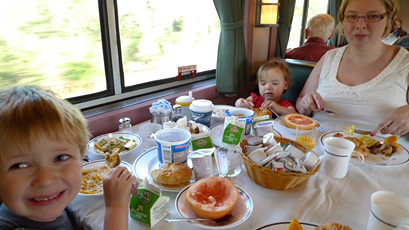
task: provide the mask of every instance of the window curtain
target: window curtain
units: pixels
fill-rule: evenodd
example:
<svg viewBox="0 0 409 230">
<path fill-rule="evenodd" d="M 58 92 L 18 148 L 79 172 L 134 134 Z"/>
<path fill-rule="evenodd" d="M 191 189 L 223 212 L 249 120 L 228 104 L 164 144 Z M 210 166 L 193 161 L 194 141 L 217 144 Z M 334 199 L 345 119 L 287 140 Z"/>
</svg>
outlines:
<svg viewBox="0 0 409 230">
<path fill-rule="evenodd" d="M 335 20 L 335 22 L 336 28 L 338 28 L 337 25 L 339 24 L 338 19 L 338 14 L 340 6 L 341 6 L 342 0 L 330 0 L 328 4 L 328 14 L 330 14 Z M 343 44 L 344 44 L 344 36 L 337 31 L 339 30 L 335 29 L 334 35 L 332 37 L 329 41 L 329 43 L 328 45 L 337 47 Z"/>
<path fill-rule="evenodd" d="M 227 94 L 235 94 L 244 92 L 250 84 L 250 72 L 246 52 L 244 35 L 243 24 L 245 0 L 213 0 L 217 12 L 220 19 L 221 32 L 219 41 L 216 70 L 216 84 L 217 92 Z"/>
<path fill-rule="evenodd" d="M 276 57 L 285 58 L 285 55 L 287 47 L 290 34 L 291 26 L 292 23 L 295 6 L 296 0 L 282 0 L 280 1 L 279 10 L 279 23 L 277 33 L 276 49 L 275 54 Z"/>
</svg>

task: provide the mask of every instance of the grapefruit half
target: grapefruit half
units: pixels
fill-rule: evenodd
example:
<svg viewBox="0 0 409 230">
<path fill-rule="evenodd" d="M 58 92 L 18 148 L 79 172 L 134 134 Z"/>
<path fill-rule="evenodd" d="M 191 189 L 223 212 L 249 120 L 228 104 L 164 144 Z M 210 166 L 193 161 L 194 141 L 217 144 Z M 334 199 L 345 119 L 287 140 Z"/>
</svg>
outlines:
<svg viewBox="0 0 409 230">
<path fill-rule="evenodd" d="M 221 177 L 208 177 L 200 180 L 196 182 L 189 187 L 187 191 L 187 200 L 193 211 L 200 217 L 214 220 L 221 218 L 227 214 L 231 211 L 238 200 L 239 194 L 237 187 L 229 180 L 225 178 Z"/>
<path fill-rule="evenodd" d="M 299 128 L 300 129 L 305 130 L 309 130 L 316 126 L 317 124 L 317 122 L 313 119 L 307 116 L 300 114 L 289 114 L 285 115 L 283 120 L 288 128 L 296 129 L 297 125 Z"/>
</svg>

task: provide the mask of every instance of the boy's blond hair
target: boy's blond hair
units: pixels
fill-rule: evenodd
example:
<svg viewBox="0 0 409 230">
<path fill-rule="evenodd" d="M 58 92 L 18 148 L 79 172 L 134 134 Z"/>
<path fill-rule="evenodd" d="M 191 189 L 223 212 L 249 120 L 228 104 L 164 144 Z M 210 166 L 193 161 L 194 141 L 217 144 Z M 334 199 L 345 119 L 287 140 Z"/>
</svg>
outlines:
<svg viewBox="0 0 409 230">
<path fill-rule="evenodd" d="M 32 143 L 42 136 L 43 134 L 52 139 L 57 137 L 57 140 L 66 140 L 73 143 L 78 143 L 82 158 L 84 156 L 90 136 L 88 129 L 86 120 L 79 109 L 72 104 L 65 100 L 56 96 L 51 90 L 44 90 L 37 86 L 16 86 L 9 89 L 0 90 L 0 155 L 7 149 L 17 148 L 22 151 L 30 148 Z"/>
<path fill-rule="evenodd" d="M 258 69 L 257 76 L 257 81 L 260 82 L 260 78 L 266 75 L 268 71 L 275 68 L 279 68 L 283 73 L 284 77 L 284 79 L 290 86 L 292 83 L 292 77 L 287 64 L 281 59 L 277 58 L 274 58 L 265 63 Z"/>
</svg>

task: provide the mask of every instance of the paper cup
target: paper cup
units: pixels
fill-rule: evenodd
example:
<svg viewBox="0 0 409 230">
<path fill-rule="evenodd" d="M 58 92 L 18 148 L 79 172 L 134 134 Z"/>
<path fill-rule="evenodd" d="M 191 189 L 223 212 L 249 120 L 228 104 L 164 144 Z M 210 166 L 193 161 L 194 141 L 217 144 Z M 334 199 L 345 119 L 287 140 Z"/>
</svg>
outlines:
<svg viewBox="0 0 409 230">
<path fill-rule="evenodd" d="M 238 119 L 238 121 L 244 124 L 245 124 L 244 135 L 249 135 L 251 131 L 251 126 L 253 119 L 254 115 L 254 111 L 250 110 L 251 109 L 239 108 L 231 108 L 233 109 L 229 109 L 229 111 L 225 111 L 226 116 L 236 116 Z"/>
<path fill-rule="evenodd" d="M 191 112 L 192 118 L 196 123 L 199 123 L 204 125 L 208 127 L 210 127 L 211 118 L 212 112 L 214 106 L 212 102 L 209 100 L 200 99 L 202 100 L 196 100 L 191 103 L 189 108 Z"/>
<path fill-rule="evenodd" d="M 387 191 L 376 191 L 371 196 L 371 208 L 370 212 L 367 226 L 367 230 L 384 230 L 401 229 L 405 229 L 403 226 L 407 227 L 409 224 L 409 197 L 404 197 L 396 193 Z"/>
<path fill-rule="evenodd" d="M 164 166 L 168 164 L 177 162 L 186 163 L 188 154 L 191 136 L 190 132 L 186 130 L 177 128 L 173 128 L 171 129 L 167 129 L 161 130 L 155 133 L 155 140 L 157 141 L 158 149 L 158 159 L 161 165 Z"/>
</svg>

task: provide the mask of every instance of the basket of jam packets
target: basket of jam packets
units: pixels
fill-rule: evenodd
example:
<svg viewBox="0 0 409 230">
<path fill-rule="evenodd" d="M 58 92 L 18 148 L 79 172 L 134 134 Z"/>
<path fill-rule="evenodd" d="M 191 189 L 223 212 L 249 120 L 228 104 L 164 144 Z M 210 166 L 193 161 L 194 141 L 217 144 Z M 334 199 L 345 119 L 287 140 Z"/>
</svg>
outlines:
<svg viewBox="0 0 409 230">
<path fill-rule="evenodd" d="M 255 182 L 260 185 L 267 188 L 282 190 L 293 188 L 313 175 L 319 170 L 321 162 L 316 153 L 292 140 L 286 138 L 276 137 L 271 133 L 269 133 L 262 137 L 250 137 L 240 141 L 240 147 L 242 151 L 242 158 L 249 177 Z"/>
</svg>

